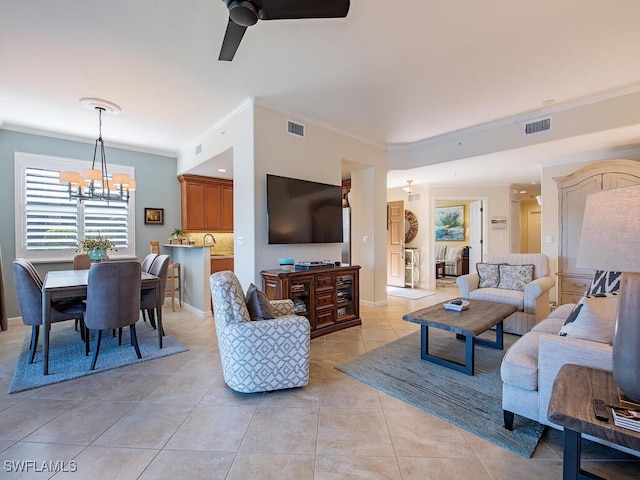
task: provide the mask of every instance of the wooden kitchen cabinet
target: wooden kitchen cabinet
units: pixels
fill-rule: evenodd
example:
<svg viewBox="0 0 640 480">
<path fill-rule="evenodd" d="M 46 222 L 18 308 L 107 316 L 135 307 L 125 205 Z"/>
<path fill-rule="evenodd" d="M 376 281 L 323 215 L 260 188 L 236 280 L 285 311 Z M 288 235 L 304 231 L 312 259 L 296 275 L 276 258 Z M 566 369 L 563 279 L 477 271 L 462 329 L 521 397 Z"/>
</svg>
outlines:
<svg viewBox="0 0 640 480">
<path fill-rule="evenodd" d="M 210 261 L 210 268 L 211 273 L 222 271 L 227 271 L 225 270 L 234 271 L 234 257 L 212 257 Z"/>
<path fill-rule="evenodd" d="M 233 182 L 229 180 L 193 175 L 181 175 L 177 178 L 181 184 L 181 228 L 186 232 L 233 232 Z"/>
<path fill-rule="evenodd" d="M 296 315 L 308 317 L 311 327 L 311 338 L 353 326 L 362 324 L 359 315 L 359 266 L 317 268 L 309 270 L 287 271 L 280 269 L 262 271 L 263 289 L 270 300 L 283 299 L 291 299 L 294 303 L 294 311 Z"/>
</svg>

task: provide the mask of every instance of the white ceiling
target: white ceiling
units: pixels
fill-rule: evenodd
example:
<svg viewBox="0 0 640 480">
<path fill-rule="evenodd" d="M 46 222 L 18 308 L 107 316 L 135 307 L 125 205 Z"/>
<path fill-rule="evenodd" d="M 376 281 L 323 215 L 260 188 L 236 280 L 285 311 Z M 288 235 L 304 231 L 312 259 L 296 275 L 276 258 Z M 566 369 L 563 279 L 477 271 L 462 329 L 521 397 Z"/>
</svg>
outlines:
<svg viewBox="0 0 640 480">
<path fill-rule="evenodd" d="M 120 105 L 122 114 L 103 118 L 104 142 L 175 155 L 185 144 L 201 135 L 250 96 L 264 104 L 383 146 L 406 144 L 546 108 L 543 102 L 560 105 L 640 85 L 639 29 L 640 2 L 636 0 L 539 0 L 532 2 L 505 0 L 402 0 L 352 0 L 347 19 L 260 21 L 248 30 L 232 63 L 217 60 L 228 17 L 222 0 L 55 0 L 3 0 L 0 4 L 0 127 L 94 139 L 97 131 L 97 115 L 79 106 L 80 97 L 99 97 Z M 594 150 L 635 143 L 640 136 L 637 127 L 616 132 L 510 152 L 506 163 L 504 152 L 473 159 L 473 183 L 498 180 L 524 184 L 539 177 L 539 159 L 575 155 L 588 147 Z M 389 187 L 400 186 L 409 178 L 423 182 L 458 183 L 470 169 L 467 160 L 460 160 L 444 169 L 440 166 L 389 174 Z"/>
</svg>

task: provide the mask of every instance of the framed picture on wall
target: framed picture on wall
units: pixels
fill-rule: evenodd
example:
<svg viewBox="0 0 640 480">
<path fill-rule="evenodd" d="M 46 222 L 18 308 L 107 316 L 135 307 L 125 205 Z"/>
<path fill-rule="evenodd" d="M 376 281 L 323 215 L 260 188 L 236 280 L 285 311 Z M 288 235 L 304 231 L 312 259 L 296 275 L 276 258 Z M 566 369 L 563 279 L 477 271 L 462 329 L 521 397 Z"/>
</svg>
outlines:
<svg viewBox="0 0 640 480">
<path fill-rule="evenodd" d="M 465 237 L 464 228 L 464 205 L 458 206 L 435 207 L 435 241 L 464 241 Z"/>
<path fill-rule="evenodd" d="M 160 225 L 164 225 L 164 209 L 160 208 L 144 208 L 145 218 L 145 224 Z"/>
</svg>

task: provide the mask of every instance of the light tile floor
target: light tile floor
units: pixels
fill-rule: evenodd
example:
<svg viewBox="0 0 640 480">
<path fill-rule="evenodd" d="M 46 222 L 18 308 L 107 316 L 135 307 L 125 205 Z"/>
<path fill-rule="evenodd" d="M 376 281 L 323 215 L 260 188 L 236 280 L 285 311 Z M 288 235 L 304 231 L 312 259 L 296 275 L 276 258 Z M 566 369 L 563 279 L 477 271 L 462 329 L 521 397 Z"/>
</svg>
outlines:
<svg viewBox="0 0 640 480">
<path fill-rule="evenodd" d="M 366 385 L 334 369 L 334 365 L 417 330 L 418 326 L 402 321 L 402 314 L 457 296 L 456 286 L 439 288 L 438 294 L 415 301 L 389 297 L 389 305 L 377 308 L 361 307 L 363 325 L 312 340 L 310 384 L 306 388 L 252 395 L 235 394 L 226 387 L 222 378 L 212 317 L 201 319 L 182 308 L 174 313 L 165 307 L 165 327 L 189 348 L 188 352 L 17 394 L 0 393 L 0 478 L 52 478 L 51 472 L 22 474 L 9 470 L 10 462 L 35 461 L 40 471 L 44 461 L 75 461 L 77 472 L 58 472 L 54 479 L 239 479 L 319 479 L 561 479 L 562 438 L 558 431 L 548 430 L 531 460 L 519 456 Z M 608 479 L 640 479 L 640 459 L 588 442 L 583 449 L 583 466 Z M 28 329 L 19 323 L 11 323 L 9 331 L 0 333 L 0 390 L 7 392 L 17 357 Z"/>
</svg>

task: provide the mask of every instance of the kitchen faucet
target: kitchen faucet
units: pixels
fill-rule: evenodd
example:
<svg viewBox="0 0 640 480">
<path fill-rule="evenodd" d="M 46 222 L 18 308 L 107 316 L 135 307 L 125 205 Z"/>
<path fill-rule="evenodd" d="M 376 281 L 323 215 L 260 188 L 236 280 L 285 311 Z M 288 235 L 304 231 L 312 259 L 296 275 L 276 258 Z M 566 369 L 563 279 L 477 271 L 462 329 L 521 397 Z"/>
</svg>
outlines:
<svg viewBox="0 0 640 480">
<path fill-rule="evenodd" d="M 209 234 L 205 234 L 203 238 L 203 244 L 206 245 L 212 245 L 217 243 L 213 235 L 208 233 Z M 209 244 L 206 243 L 207 237 L 211 237 L 212 242 L 213 243 Z"/>
</svg>

